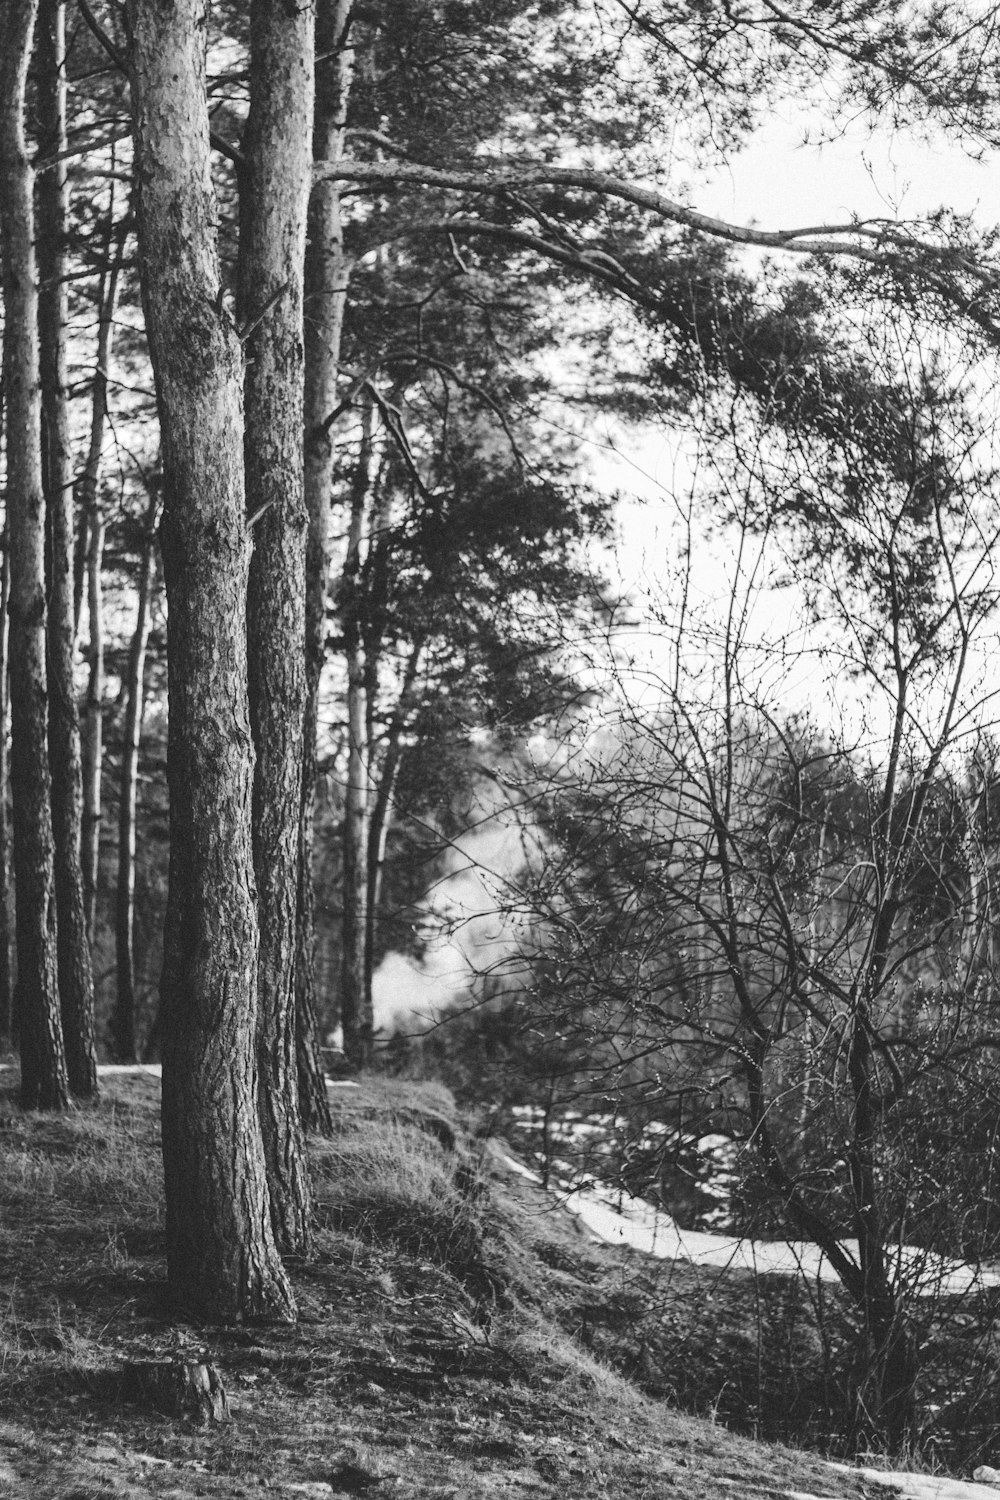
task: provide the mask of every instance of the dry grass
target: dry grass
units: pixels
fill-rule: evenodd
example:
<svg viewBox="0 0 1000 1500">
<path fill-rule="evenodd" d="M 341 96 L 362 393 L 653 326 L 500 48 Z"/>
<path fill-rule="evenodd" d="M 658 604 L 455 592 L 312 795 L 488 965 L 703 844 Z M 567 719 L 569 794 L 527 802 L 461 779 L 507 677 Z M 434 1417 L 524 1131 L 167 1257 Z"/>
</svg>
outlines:
<svg viewBox="0 0 1000 1500">
<path fill-rule="evenodd" d="M 113 1097 L 96 1106 L 82 1107 L 57 1116 L 17 1110 L 13 1084 L 8 1079 L 0 1088 L 0 1220 L 27 1207 L 43 1211 L 46 1204 L 74 1214 L 117 1212 L 146 1223 L 162 1218 L 162 1193 L 158 1107 L 151 1089 L 136 1103 L 123 1105 Z"/>
<path fill-rule="evenodd" d="M 24 1145 L 2 1153 L 0 1157 L 0 1211 L 30 1207 L 40 1208 L 46 1203 L 77 1214 L 113 1211 L 144 1222 L 158 1222 L 162 1217 L 162 1187 L 158 1160 L 139 1139 L 127 1132 L 105 1132 L 98 1152 L 93 1141 L 82 1140 L 64 1154 L 53 1156 L 35 1146 Z"/>
<path fill-rule="evenodd" d="M 294 1329 L 179 1328 L 166 1320 L 155 1080 L 114 1079 L 101 1106 L 57 1120 L 19 1115 L 7 1098 L 0 1105 L 0 1500 L 81 1500 L 264 1496 L 351 1493 L 390 1493 L 402 1500 L 494 1500 L 520 1494 L 548 1499 L 749 1500 L 791 1489 L 861 1499 L 858 1480 L 836 1481 L 810 1458 L 742 1442 L 647 1399 L 549 1320 L 550 1305 L 576 1274 L 587 1281 L 590 1252 L 572 1221 L 504 1197 L 503 1184 L 480 1171 L 445 1091 L 411 1084 L 337 1091 L 337 1138 L 313 1144 L 320 1225 L 315 1259 L 294 1271 L 302 1319 Z M 235 1414 L 230 1425 L 209 1430 L 122 1402 L 118 1378 L 123 1360 L 210 1357 L 223 1371 Z"/>
<path fill-rule="evenodd" d="M 318 1143 L 313 1153 L 316 1210 L 320 1223 L 356 1234 L 368 1241 L 383 1246 L 391 1244 L 446 1266 L 473 1257 L 482 1237 L 476 1208 L 456 1186 L 454 1163 L 436 1140 L 411 1126 L 404 1126 L 391 1116 L 381 1121 L 369 1120 L 341 1134 L 335 1141 Z"/>
</svg>

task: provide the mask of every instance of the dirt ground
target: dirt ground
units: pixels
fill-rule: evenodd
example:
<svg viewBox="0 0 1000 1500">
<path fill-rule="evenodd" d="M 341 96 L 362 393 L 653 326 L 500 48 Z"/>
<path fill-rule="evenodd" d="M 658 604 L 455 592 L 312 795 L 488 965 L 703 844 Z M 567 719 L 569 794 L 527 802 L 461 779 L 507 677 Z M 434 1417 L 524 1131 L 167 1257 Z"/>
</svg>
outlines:
<svg viewBox="0 0 1000 1500">
<path fill-rule="evenodd" d="M 836 1475 L 816 1457 L 746 1441 L 648 1398 L 600 1364 L 546 1317 L 546 1299 L 562 1294 L 576 1254 L 602 1255 L 568 1215 L 544 1210 L 526 1185 L 508 1182 L 490 1152 L 478 1155 L 473 1190 L 461 1182 L 476 1234 L 409 1232 L 421 1206 L 414 1187 L 412 1209 L 362 1205 L 343 1141 L 363 1142 L 389 1127 L 393 1154 L 404 1140 L 415 1164 L 432 1157 L 434 1172 L 469 1178 L 469 1155 L 442 1142 L 447 1104 L 439 1093 L 378 1087 L 338 1094 L 339 1143 L 316 1143 L 318 1232 L 314 1257 L 291 1268 L 301 1315 L 295 1327 L 234 1328 L 178 1326 L 167 1318 L 158 1143 L 158 1080 L 146 1074 L 106 1076 L 101 1104 L 57 1118 L 22 1114 L 16 1107 L 15 1077 L 0 1076 L 0 1498 L 96 1500 L 100 1497 L 225 1497 L 361 1495 L 411 1497 L 626 1497 L 630 1500 L 715 1500 L 796 1494 L 857 1500 L 887 1491 L 854 1475 Z M 131 1398 L 123 1373 L 131 1363 L 170 1360 L 209 1363 L 218 1368 L 228 1394 L 230 1420 L 204 1424 Z"/>
</svg>

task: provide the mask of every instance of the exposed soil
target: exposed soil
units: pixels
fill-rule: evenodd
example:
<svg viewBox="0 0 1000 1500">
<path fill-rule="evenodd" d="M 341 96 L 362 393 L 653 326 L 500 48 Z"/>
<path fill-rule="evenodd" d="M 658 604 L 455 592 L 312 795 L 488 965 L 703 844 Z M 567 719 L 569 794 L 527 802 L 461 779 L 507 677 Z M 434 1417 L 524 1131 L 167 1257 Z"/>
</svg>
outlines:
<svg viewBox="0 0 1000 1500">
<path fill-rule="evenodd" d="M 0 1081 L 0 1497 L 76 1500 L 119 1497 L 390 1495 L 406 1498 L 512 1496 L 694 1500 L 804 1493 L 848 1499 L 886 1491 L 854 1476 L 835 1475 L 816 1457 L 740 1439 L 647 1397 L 595 1361 L 547 1317 L 554 1302 L 564 1309 L 588 1286 L 614 1273 L 616 1252 L 590 1244 L 571 1217 L 545 1206 L 530 1184 L 506 1179 L 489 1150 L 479 1171 L 465 1149 L 453 1149 L 441 1122 L 461 1134 L 437 1090 L 421 1106 L 419 1090 L 394 1099 L 385 1087 L 341 1093 L 337 1100 L 340 1132 L 379 1131 L 387 1118 L 452 1172 L 476 1227 L 445 1244 L 351 1207 L 331 1165 L 338 1147 L 316 1143 L 319 1223 L 315 1258 L 292 1269 L 302 1318 L 294 1328 L 176 1327 L 165 1315 L 162 1215 L 158 1192 L 158 1082 L 146 1074 L 109 1076 L 101 1105 L 60 1118 L 21 1115 L 9 1072 Z M 129 1401 L 122 1371 L 131 1362 L 169 1359 L 209 1363 L 222 1374 L 232 1419 L 211 1425 Z"/>
</svg>

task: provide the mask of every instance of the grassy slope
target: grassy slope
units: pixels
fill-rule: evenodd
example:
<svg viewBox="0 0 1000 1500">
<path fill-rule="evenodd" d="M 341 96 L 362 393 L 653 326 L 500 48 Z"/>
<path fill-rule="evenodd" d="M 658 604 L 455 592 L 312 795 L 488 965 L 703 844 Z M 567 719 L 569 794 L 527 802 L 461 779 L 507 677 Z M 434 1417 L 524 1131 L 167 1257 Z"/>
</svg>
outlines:
<svg viewBox="0 0 1000 1500">
<path fill-rule="evenodd" d="M 296 1328 L 177 1327 L 165 1318 L 156 1080 L 145 1076 L 109 1078 L 101 1105 L 57 1120 L 18 1112 L 9 1072 L 0 1080 L 0 1499 L 93 1500 L 105 1496 L 217 1497 L 349 1493 L 414 1497 L 514 1496 L 694 1500 L 804 1492 L 854 1499 L 868 1493 L 859 1478 L 834 1475 L 812 1456 L 748 1442 L 649 1399 L 582 1349 L 554 1320 L 616 1269 L 565 1214 L 547 1208 L 538 1190 L 504 1172 L 496 1151 L 476 1151 L 462 1136 L 447 1094 L 430 1086 L 376 1084 L 337 1093 L 339 1129 L 334 1142 L 313 1142 L 319 1228 L 315 1258 L 293 1270 L 302 1316 Z M 231 1423 L 208 1430 L 120 1400 L 121 1363 L 176 1355 L 212 1359 L 222 1370 L 234 1412 Z"/>
</svg>

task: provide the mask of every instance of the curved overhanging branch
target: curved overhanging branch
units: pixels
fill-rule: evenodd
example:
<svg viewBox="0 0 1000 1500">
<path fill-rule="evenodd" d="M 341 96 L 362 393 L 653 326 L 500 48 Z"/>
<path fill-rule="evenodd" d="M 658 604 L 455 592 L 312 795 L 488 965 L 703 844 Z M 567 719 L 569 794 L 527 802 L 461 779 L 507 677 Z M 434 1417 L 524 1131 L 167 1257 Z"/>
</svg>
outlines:
<svg viewBox="0 0 1000 1500">
<path fill-rule="evenodd" d="M 847 257 L 886 271 L 915 275 L 935 294 L 970 320 L 992 344 L 1000 344 L 1000 323 L 982 298 L 1000 290 L 1000 268 L 955 246 L 937 244 L 888 221 L 875 219 L 774 231 L 739 225 L 704 214 L 658 191 L 596 169 L 564 167 L 528 162 L 507 164 L 485 161 L 479 168 L 438 168 L 414 162 L 367 162 L 349 159 L 314 162 L 314 183 L 329 181 L 358 185 L 416 186 L 501 197 L 537 188 L 563 187 L 613 198 L 645 210 L 657 218 L 729 243 L 806 255 Z M 649 305 L 656 301 L 612 256 L 599 252 L 569 248 L 519 230 L 464 216 L 412 226 L 494 235 L 595 275 L 636 301 Z"/>
<path fill-rule="evenodd" d="M 346 183 L 424 186 L 490 195 L 499 195 L 539 188 L 566 187 L 614 198 L 644 209 L 665 220 L 737 244 L 809 254 L 845 254 L 881 265 L 907 251 L 952 264 L 990 286 L 1000 283 L 999 273 L 949 249 L 902 232 L 888 220 L 872 219 L 833 225 L 816 225 L 783 230 L 769 230 L 739 225 L 710 216 L 666 196 L 661 192 L 596 169 L 564 167 L 530 163 L 503 165 L 487 162 L 475 169 L 445 169 L 412 162 L 368 162 L 346 158 L 338 162 L 314 162 L 314 182 L 330 180 Z"/>
</svg>

